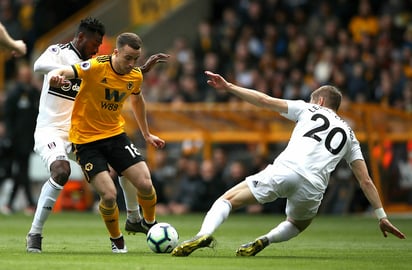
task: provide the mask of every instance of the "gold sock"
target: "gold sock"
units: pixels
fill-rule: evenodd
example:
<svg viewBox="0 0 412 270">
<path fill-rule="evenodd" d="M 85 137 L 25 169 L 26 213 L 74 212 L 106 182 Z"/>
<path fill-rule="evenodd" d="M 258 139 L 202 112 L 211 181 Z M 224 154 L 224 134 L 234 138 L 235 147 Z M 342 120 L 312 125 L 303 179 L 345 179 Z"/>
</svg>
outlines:
<svg viewBox="0 0 412 270">
<path fill-rule="evenodd" d="M 108 208 L 101 203 L 103 202 L 100 202 L 99 207 L 99 211 L 102 218 L 109 232 L 111 238 L 117 238 L 121 236 L 121 233 L 119 225 L 119 210 L 117 204 L 115 204 L 112 208 Z"/>
<path fill-rule="evenodd" d="M 147 195 L 145 195 L 141 194 L 138 190 L 138 201 L 142 209 L 144 219 L 148 222 L 154 222 L 156 218 L 156 207 L 157 197 L 155 189 L 153 188 L 151 193 Z"/>
</svg>

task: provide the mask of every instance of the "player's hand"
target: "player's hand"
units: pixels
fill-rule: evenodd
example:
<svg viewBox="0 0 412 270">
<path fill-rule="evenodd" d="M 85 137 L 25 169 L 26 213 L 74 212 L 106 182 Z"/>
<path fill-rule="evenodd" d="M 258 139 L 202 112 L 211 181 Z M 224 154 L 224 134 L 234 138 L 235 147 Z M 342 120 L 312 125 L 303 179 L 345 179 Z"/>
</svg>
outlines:
<svg viewBox="0 0 412 270">
<path fill-rule="evenodd" d="M 388 233 L 387 235 L 388 232 L 392 234 L 401 239 L 405 239 L 406 237 L 402 232 L 393 225 L 391 223 L 387 218 L 382 218 L 379 222 L 380 229 L 385 237 L 387 237 Z"/>
<path fill-rule="evenodd" d="M 15 41 L 15 48 L 16 49 L 12 50 L 12 55 L 15 57 L 20 57 L 26 54 L 27 52 L 27 47 L 24 41 L 20 40 L 16 40 L 18 41 Z"/>
<path fill-rule="evenodd" d="M 211 86 L 217 89 L 225 89 L 229 87 L 229 83 L 221 76 L 218 74 L 213 73 L 209 71 L 205 71 L 205 73 L 208 77 L 207 83 Z"/>
<path fill-rule="evenodd" d="M 49 80 L 49 84 L 50 86 L 55 88 L 59 88 L 67 85 L 71 83 L 63 76 L 57 75 L 52 75 Z"/>
<path fill-rule="evenodd" d="M 140 67 L 142 73 L 146 73 L 150 71 L 154 66 L 154 65 L 158 63 L 162 63 L 166 62 L 170 55 L 162 53 L 158 53 L 158 54 L 151 55 L 147 61 L 146 60 L 145 64 Z"/>
<path fill-rule="evenodd" d="M 160 147 L 160 149 L 164 147 L 165 145 L 165 141 L 156 136 L 152 134 L 151 134 L 146 138 L 145 139 L 145 140 L 155 147 L 159 149 Z"/>
</svg>

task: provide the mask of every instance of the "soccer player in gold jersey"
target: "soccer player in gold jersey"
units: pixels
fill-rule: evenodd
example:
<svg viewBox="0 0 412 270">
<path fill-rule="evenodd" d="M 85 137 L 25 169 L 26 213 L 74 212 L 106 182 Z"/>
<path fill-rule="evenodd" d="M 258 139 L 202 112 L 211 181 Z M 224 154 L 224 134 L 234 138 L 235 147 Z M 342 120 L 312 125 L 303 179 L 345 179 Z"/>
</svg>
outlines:
<svg viewBox="0 0 412 270">
<path fill-rule="evenodd" d="M 124 129 L 125 121 L 121 114 L 123 106 L 126 100 L 130 96 L 133 112 L 145 140 L 157 148 L 164 148 L 165 141 L 150 133 L 146 116 L 145 101 L 140 89 L 143 78 L 141 70 L 136 67 L 142 48 L 142 42 L 139 36 L 133 33 L 121 33 L 116 40 L 116 47 L 111 55 L 99 56 L 93 59 L 51 71 L 48 76 L 50 85 L 54 87 L 61 87 L 67 84 L 69 79 L 78 78 L 83 79 L 73 109 L 69 138 L 73 145 L 77 160 L 83 170 L 87 180 L 95 189 L 100 197 L 99 211 L 109 232 L 113 253 L 126 253 L 127 249 L 119 225 L 119 211 L 116 202 L 116 188 L 109 174 L 108 164 L 120 175 L 127 177 L 137 189 L 137 195 L 143 214 L 142 226 L 148 229 L 156 223 L 155 207 L 157 198 L 151 179 L 150 172 L 141 154 L 126 134 Z"/>
</svg>

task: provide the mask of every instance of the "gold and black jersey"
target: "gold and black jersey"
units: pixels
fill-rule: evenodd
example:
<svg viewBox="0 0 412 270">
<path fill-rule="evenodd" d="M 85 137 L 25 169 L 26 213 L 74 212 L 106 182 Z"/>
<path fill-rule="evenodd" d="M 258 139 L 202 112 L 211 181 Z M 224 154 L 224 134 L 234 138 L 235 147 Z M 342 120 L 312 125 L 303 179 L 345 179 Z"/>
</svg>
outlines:
<svg viewBox="0 0 412 270">
<path fill-rule="evenodd" d="M 134 68 L 130 73 L 121 75 L 117 73 L 113 70 L 110 55 L 103 55 L 83 62 L 72 65 L 76 78 L 80 78 L 82 82 L 74 104 L 69 135 L 70 141 L 77 144 L 84 144 L 114 136 L 123 133 L 125 122 L 122 116 L 122 110 L 124 103 L 130 94 L 140 94 L 143 77 L 139 68 Z"/>
</svg>

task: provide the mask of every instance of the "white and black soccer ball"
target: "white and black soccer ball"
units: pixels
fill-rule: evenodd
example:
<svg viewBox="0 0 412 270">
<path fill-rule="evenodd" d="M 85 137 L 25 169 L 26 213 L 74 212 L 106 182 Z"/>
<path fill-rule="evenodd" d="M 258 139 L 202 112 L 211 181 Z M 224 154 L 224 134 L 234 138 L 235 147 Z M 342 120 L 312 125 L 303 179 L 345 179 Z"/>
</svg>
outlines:
<svg viewBox="0 0 412 270">
<path fill-rule="evenodd" d="M 168 223 L 162 222 L 164 223 L 159 223 L 151 227 L 147 234 L 147 243 L 149 247 L 153 252 L 158 253 L 169 253 L 177 246 L 179 237 L 177 231 L 173 226 Z"/>
</svg>

